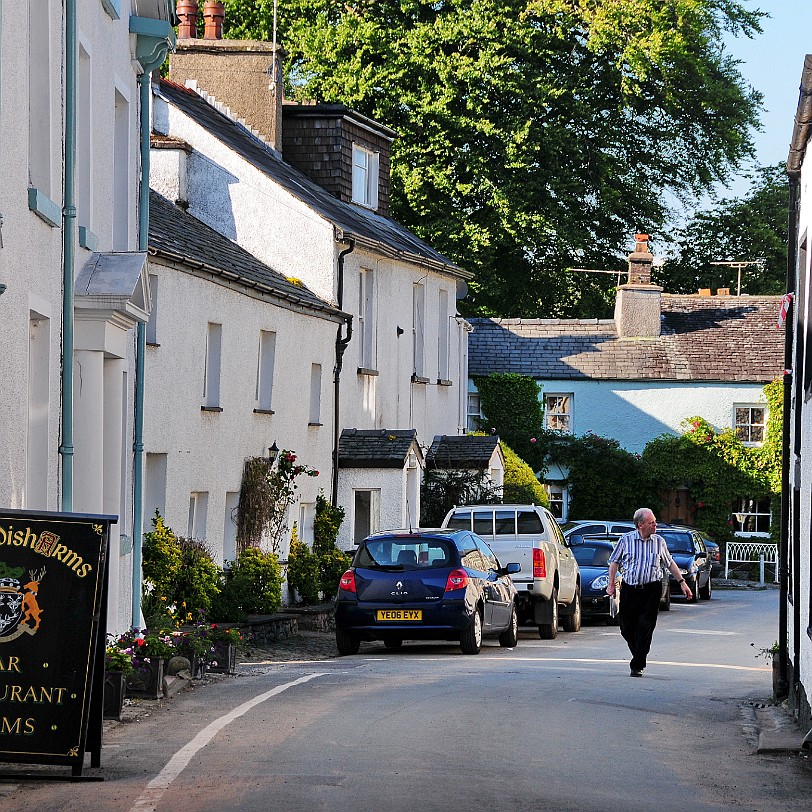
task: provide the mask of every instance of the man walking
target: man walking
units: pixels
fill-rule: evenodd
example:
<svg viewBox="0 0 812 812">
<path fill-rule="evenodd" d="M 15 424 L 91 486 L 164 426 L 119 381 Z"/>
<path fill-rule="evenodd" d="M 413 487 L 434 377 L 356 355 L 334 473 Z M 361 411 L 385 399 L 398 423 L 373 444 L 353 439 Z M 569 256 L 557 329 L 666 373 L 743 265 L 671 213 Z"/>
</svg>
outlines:
<svg viewBox="0 0 812 812">
<path fill-rule="evenodd" d="M 656 519 L 653 511 L 647 508 L 639 508 L 633 518 L 636 529 L 621 536 L 610 557 L 608 595 L 614 595 L 616 587 L 615 581 L 618 569 L 622 570 L 622 579 L 620 601 L 620 629 L 632 655 L 630 666 L 632 677 L 642 677 L 658 616 L 662 580 L 661 571 L 663 566 L 668 568 L 680 584 L 683 595 L 690 600 L 693 594 L 684 579 L 679 567 L 672 559 L 664 539 L 656 533 Z"/>
</svg>

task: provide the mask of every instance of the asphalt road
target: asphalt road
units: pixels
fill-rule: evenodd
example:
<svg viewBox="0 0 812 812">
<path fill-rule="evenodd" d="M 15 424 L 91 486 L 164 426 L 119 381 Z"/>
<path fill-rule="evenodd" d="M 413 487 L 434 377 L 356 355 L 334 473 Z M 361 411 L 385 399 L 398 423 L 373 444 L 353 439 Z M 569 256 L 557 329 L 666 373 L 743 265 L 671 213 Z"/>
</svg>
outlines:
<svg viewBox="0 0 812 812">
<path fill-rule="evenodd" d="M 189 691 L 130 724 L 117 727 L 107 735 L 102 757 L 104 783 L 1 785 L 0 807 L 7 810 L 182 810 L 416 812 L 483 810 L 609 811 L 809 810 L 812 785 L 809 763 L 797 757 L 756 755 L 748 728 L 753 706 L 768 700 L 772 686 L 768 664 L 754 654 L 777 637 L 777 591 L 716 591 L 712 601 L 693 605 L 675 601 L 670 612 L 661 614 L 645 678 L 629 679 L 628 653 L 616 627 L 594 624 L 573 635 L 561 633 L 555 641 L 541 641 L 533 629 L 523 628 L 516 650 L 503 649 L 489 640 L 479 656 L 465 656 L 451 643 L 406 644 L 399 652 L 369 645 L 358 656 L 314 662 L 260 663 L 241 667 L 241 675 Z"/>
</svg>

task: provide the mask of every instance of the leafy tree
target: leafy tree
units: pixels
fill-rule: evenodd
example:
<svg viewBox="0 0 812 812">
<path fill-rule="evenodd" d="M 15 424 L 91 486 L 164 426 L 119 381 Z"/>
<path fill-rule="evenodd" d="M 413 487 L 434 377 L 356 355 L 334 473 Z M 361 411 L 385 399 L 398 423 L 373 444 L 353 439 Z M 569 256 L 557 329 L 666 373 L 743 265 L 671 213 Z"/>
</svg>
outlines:
<svg viewBox="0 0 812 812">
<path fill-rule="evenodd" d="M 741 292 L 753 294 L 781 294 L 784 289 L 787 260 L 788 182 L 784 164 L 757 168 L 752 178 L 749 192 L 740 198 L 724 199 L 708 210 L 696 213 L 678 233 L 675 257 L 655 271 L 655 279 L 671 293 L 694 293 L 700 288 L 730 287 L 732 293 L 737 291 L 738 273 L 737 268 L 709 264 L 716 261 L 764 261 L 741 269 Z"/>
<path fill-rule="evenodd" d="M 280 0 L 278 38 L 287 50 L 286 91 L 292 98 L 344 103 L 398 130 L 392 153 L 392 215 L 454 260 L 477 274 L 467 308 L 482 315 L 531 316 L 595 315 L 587 310 L 607 301 L 612 278 L 564 273 L 568 267 L 613 268 L 634 229 L 656 234 L 667 220 L 664 188 L 686 201 L 732 175 L 752 152 L 751 129 L 756 123 L 761 96 L 747 85 L 724 46 L 724 34 L 752 37 L 760 31 L 761 12 L 748 10 L 740 0 L 349 0 Z M 272 0 L 226 0 L 226 36 L 269 39 L 272 28 Z"/>
<path fill-rule="evenodd" d="M 434 468 L 426 470 L 421 487 L 421 527 L 439 527 L 448 511 L 457 505 L 498 503 L 500 499 L 499 489 L 494 485 L 485 471 Z"/>
<path fill-rule="evenodd" d="M 549 498 L 543 486 L 536 477 L 533 469 L 508 446 L 504 442 L 500 442 L 505 459 L 505 465 L 502 500 L 506 504 L 535 504 L 549 508 Z"/>
</svg>

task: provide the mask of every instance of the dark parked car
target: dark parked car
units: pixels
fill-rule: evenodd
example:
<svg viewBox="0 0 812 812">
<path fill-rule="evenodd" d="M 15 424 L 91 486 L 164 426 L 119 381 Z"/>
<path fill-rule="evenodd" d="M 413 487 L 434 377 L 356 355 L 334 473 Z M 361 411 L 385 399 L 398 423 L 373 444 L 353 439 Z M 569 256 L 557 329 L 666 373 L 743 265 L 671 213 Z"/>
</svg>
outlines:
<svg viewBox="0 0 812 812">
<path fill-rule="evenodd" d="M 704 543 L 707 550 L 709 559 L 711 564 L 711 577 L 719 577 L 722 573 L 724 569 L 721 559 L 721 551 L 719 545 L 700 532 Z"/>
<path fill-rule="evenodd" d="M 621 534 L 603 534 L 589 535 L 572 534 L 569 538 L 572 551 L 579 565 L 581 576 L 581 611 L 585 617 L 604 617 L 610 620 L 609 599 L 606 590 L 608 582 L 609 558 Z M 670 610 L 670 597 L 668 573 L 663 571 L 660 611 Z"/>
<path fill-rule="evenodd" d="M 701 532 L 690 528 L 658 528 L 657 532 L 665 539 L 672 557 L 679 567 L 692 593 L 691 602 L 696 602 L 700 599 L 710 599 L 712 594 L 711 562 Z M 670 582 L 670 590 L 672 594 L 681 595 L 680 585 L 672 574 Z"/>
<path fill-rule="evenodd" d="M 495 635 L 503 647 L 514 647 L 519 639 L 516 606 L 516 590 L 509 575 L 520 572 L 521 566 L 515 562 L 503 568 L 489 547 L 474 532 L 463 530 L 384 531 L 367 537 L 356 550 L 351 568 L 340 579 L 335 614 L 337 647 L 340 655 L 357 654 L 361 640 L 382 640 L 387 648 L 399 648 L 405 640 L 429 639 L 458 640 L 464 654 L 479 654 L 483 635 Z"/>
</svg>

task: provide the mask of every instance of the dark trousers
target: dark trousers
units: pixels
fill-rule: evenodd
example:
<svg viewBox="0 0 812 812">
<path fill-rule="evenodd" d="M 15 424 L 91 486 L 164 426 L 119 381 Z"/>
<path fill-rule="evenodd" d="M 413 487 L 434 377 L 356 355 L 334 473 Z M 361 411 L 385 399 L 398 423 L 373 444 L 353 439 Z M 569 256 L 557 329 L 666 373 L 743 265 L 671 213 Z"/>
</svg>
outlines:
<svg viewBox="0 0 812 812">
<path fill-rule="evenodd" d="M 646 659 L 650 649 L 653 634 L 657 620 L 662 589 L 661 581 L 656 581 L 639 588 L 623 583 L 621 587 L 620 614 L 620 627 L 622 636 L 626 641 L 632 656 L 630 663 L 630 670 L 643 670 L 646 666 Z"/>
</svg>

